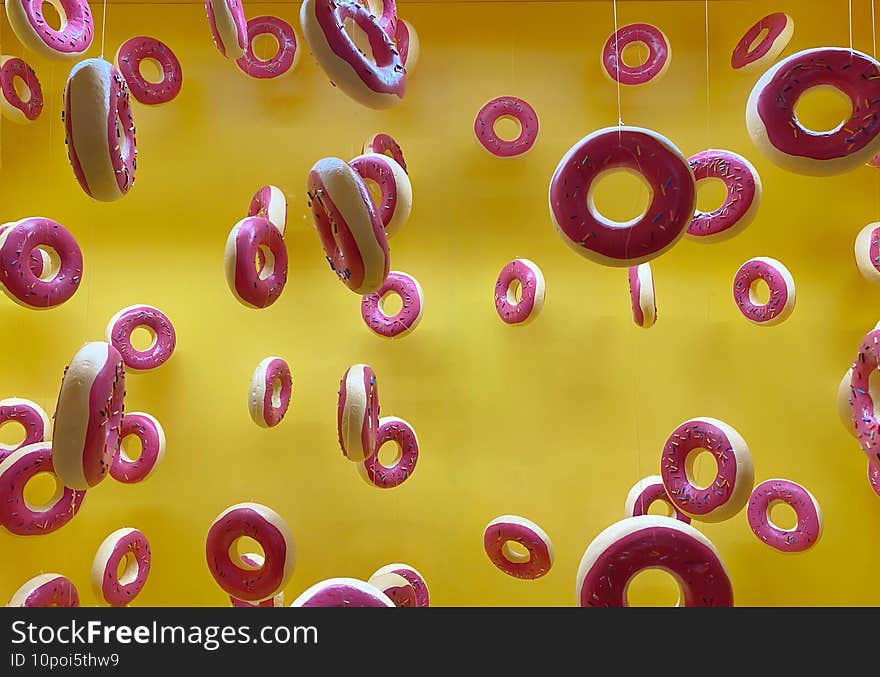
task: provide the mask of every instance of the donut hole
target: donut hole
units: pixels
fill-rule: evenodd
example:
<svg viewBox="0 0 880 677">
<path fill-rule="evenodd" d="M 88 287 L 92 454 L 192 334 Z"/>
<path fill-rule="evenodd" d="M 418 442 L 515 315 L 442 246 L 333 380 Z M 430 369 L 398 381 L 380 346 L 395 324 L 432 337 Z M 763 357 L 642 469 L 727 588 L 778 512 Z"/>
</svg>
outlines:
<svg viewBox="0 0 880 677">
<path fill-rule="evenodd" d="M 397 293 L 393 291 L 389 291 L 380 297 L 379 304 L 380 311 L 387 317 L 393 317 L 399 314 L 403 309 L 403 301 L 401 296 Z"/>
<path fill-rule="evenodd" d="M 343 29 L 355 47 L 364 57 L 371 64 L 376 65 L 376 60 L 373 53 L 368 35 L 360 25 L 351 17 L 346 17 L 343 22 Z"/>
<path fill-rule="evenodd" d="M 685 465 L 688 482 L 697 489 L 706 489 L 713 483 L 718 473 L 717 462 L 714 455 L 708 449 L 698 448 L 691 451 L 688 455 L 686 459 Z"/>
<path fill-rule="evenodd" d="M 138 72 L 143 80 L 151 84 L 160 84 L 164 79 L 164 70 L 159 62 L 155 59 L 149 57 L 145 57 L 138 63 Z"/>
<path fill-rule="evenodd" d="M 751 42 L 748 47 L 748 53 L 752 53 L 766 40 L 767 40 L 770 34 L 770 28 L 762 28 L 755 38 Z"/>
<path fill-rule="evenodd" d="M 271 406 L 276 409 L 281 408 L 281 397 L 282 383 L 281 378 L 275 378 L 272 383 L 271 402 Z"/>
<path fill-rule="evenodd" d="M 63 486 L 55 474 L 50 472 L 39 472 L 27 481 L 23 488 L 23 497 L 26 507 L 33 511 L 45 511 L 51 508 L 60 498 L 63 492 Z"/>
<path fill-rule="evenodd" d="M 16 420 L 8 420 L 0 423 L 0 448 L 11 448 L 18 447 L 24 442 L 27 431 L 23 424 Z"/>
<path fill-rule="evenodd" d="M 714 177 L 697 180 L 697 212 L 710 213 L 720 209 L 726 201 L 728 196 L 727 187 L 721 179 Z"/>
<path fill-rule="evenodd" d="M 771 294 L 768 284 L 762 279 L 758 278 L 752 282 L 749 288 L 749 298 L 752 305 L 761 306 L 765 305 L 769 302 Z"/>
<path fill-rule="evenodd" d="M 24 78 L 20 74 L 15 74 L 12 79 L 12 85 L 16 95 L 22 103 L 27 103 L 30 99 L 32 95 L 30 88 Z"/>
<path fill-rule="evenodd" d="M 673 509 L 670 503 L 661 499 L 653 500 L 648 507 L 647 514 L 668 517 L 673 517 L 674 513 Z"/>
<path fill-rule="evenodd" d="M 792 531 L 797 527 L 798 519 L 795 510 L 786 502 L 779 500 L 775 500 L 770 503 L 767 512 L 767 519 L 771 526 L 777 529 L 785 531 Z"/>
<path fill-rule="evenodd" d="M 390 443 L 383 444 L 377 451 L 377 459 L 380 464 L 386 468 L 391 468 L 397 465 L 402 458 L 402 449 L 399 443 L 395 440 L 391 440 Z"/>
<path fill-rule="evenodd" d="M 645 65 L 649 59 L 650 53 L 648 45 L 644 42 L 639 40 L 635 40 L 623 46 L 620 56 L 621 61 L 627 68 L 639 68 Z"/>
<path fill-rule="evenodd" d="M 144 352 L 152 349 L 155 345 L 157 341 L 157 337 L 153 329 L 145 325 L 139 325 L 132 330 L 129 341 L 133 349 L 140 352 Z"/>
<path fill-rule="evenodd" d="M 41 6 L 41 12 L 46 23 L 49 28 L 55 31 L 62 31 L 68 22 L 66 13 L 61 3 L 57 0 L 44 0 Z"/>
<path fill-rule="evenodd" d="M 514 564 L 519 564 L 527 562 L 530 560 L 531 556 L 529 552 L 520 542 L 509 540 L 503 544 L 501 551 L 503 556 L 510 562 Z"/>
<path fill-rule="evenodd" d="M 674 607 L 679 605 L 681 597 L 681 589 L 675 578 L 667 571 L 655 568 L 649 568 L 639 572 L 629 581 L 626 591 L 627 606 L 638 607 Z"/>
<path fill-rule="evenodd" d="M 33 253 L 42 259 L 42 271 L 38 277 L 42 282 L 50 282 L 56 277 L 61 267 L 61 262 L 60 257 L 55 249 L 46 245 L 41 245 L 34 248 Z"/>
<path fill-rule="evenodd" d="M 827 85 L 821 85 L 807 89 L 802 93 L 795 104 L 793 111 L 795 119 L 805 130 L 817 134 L 828 134 L 839 131 L 852 115 L 853 108 L 851 99 L 837 88 Z"/>
<path fill-rule="evenodd" d="M 269 248 L 264 245 L 259 245 L 255 254 L 255 268 L 258 274 L 259 280 L 264 280 L 268 278 L 274 273 L 275 257 Z M 262 257 L 262 265 L 259 264 Z"/>
<path fill-rule="evenodd" d="M 374 205 L 378 205 L 381 203 L 382 193 L 381 188 L 377 182 L 371 179 L 364 179 L 364 183 L 366 186 L 371 196 Z"/>
<path fill-rule="evenodd" d="M 257 565 L 245 561 L 244 556 L 249 555 L 251 556 L 256 555 L 256 560 L 262 562 L 265 558 L 265 554 L 263 549 L 259 542 L 248 536 L 240 536 L 231 543 L 229 549 L 229 553 L 230 560 L 240 568 L 251 571 L 257 570 L 262 567 L 262 563 Z"/>
<path fill-rule="evenodd" d="M 513 279 L 508 286 L 506 294 L 507 302 L 511 305 L 516 305 L 520 303 L 522 299 L 522 285 L 519 279 Z"/>
<path fill-rule="evenodd" d="M 129 138 L 125 131 L 125 126 L 119 115 L 118 109 L 117 111 L 115 121 L 115 127 L 116 137 L 119 142 L 120 153 L 124 159 L 131 154 L 132 150 L 130 145 L 131 143 Z"/>
<path fill-rule="evenodd" d="M 630 227 L 645 216 L 653 198 L 653 190 L 640 172 L 625 167 L 601 172 L 592 183 L 588 192 L 588 209 L 609 227 Z"/>
<path fill-rule="evenodd" d="M 117 566 L 116 571 L 117 579 L 120 585 L 125 586 L 135 582 L 138 576 L 139 566 L 137 559 L 131 551 L 126 551 L 125 555 L 121 558 Z"/>
<path fill-rule="evenodd" d="M 130 434 L 122 438 L 120 445 L 120 454 L 124 462 L 133 462 L 139 459 L 143 451 L 143 446 L 140 437 L 134 434 Z"/>
<path fill-rule="evenodd" d="M 256 59 L 265 62 L 271 61 L 281 49 L 281 45 L 276 36 L 270 33 L 261 33 L 256 35 L 251 39 L 250 48 Z"/>
<path fill-rule="evenodd" d="M 493 124 L 493 131 L 496 136 L 503 141 L 510 142 L 516 140 L 522 134 L 522 126 L 519 120 L 512 116 L 506 115 L 502 115 L 495 120 Z"/>
</svg>

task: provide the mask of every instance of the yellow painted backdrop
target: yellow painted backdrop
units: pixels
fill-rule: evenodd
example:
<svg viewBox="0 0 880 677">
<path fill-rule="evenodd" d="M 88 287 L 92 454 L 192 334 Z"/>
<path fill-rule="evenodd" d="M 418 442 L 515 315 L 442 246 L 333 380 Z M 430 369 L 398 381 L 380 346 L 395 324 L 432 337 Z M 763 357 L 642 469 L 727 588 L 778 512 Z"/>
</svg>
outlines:
<svg viewBox="0 0 880 677">
<path fill-rule="evenodd" d="M 39 122 L 23 128 L 2 122 L 1 221 L 42 214 L 66 224 L 84 249 L 85 273 L 79 293 L 59 310 L 29 312 L 0 297 L 0 395 L 31 397 L 52 411 L 63 368 L 82 342 L 101 339 L 107 319 L 125 304 L 152 303 L 170 314 L 179 335 L 172 361 L 152 373 L 129 375 L 126 409 L 151 411 L 165 426 L 169 443 L 164 465 L 143 485 L 121 485 L 109 479 L 90 492 L 78 517 L 51 536 L 23 539 L 0 533 L 0 601 L 38 571 L 60 571 L 77 583 L 85 604 L 95 604 L 88 573 L 94 552 L 107 533 L 124 525 L 141 528 L 153 544 L 153 570 L 137 605 L 222 605 L 228 602 L 207 571 L 202 546 L 211 520 L 229 504 L 252 499 L 272 507 L 288 521 L 300 550 L 287 601 L 321 578 L 368 575 L 382 564 L 403 560 L 423 571 L 437 605 L 572 605 L 577 564 L 585 547 L 601 529 L 621 518 L 626 492 L 638 478 L 658 471 L 660 450 L 669 432 L 687 417 L 714 416 L 735 425 L 751 446 L 758 478 L 787 477 L 803 483 L 819 498 L 826 517 L 824 540 L 807 554 L 785 557 L 758 542 L 741 514 L 725 523 L 698 527 L 716 544 L 731 572 L 738 604 L 875 604 L 880 502 L 867 485 L 864 457 L 836 418 L 835 389 L 862 336 L 878 320 L 878 290 L 858 276 L 851 248 L 857 230 L 878 216 L 877 173 L 867 168 L 827 180 L 795 176 L 772 167 L 752 146 L 744 126 L 744 103 L 757 76 L 731 72 L 728 55 L 742 32 L 762 14 L 788 7 L 797 28 L 788 51 L 849 42 L 846 2 L 711 2 L 708 127 L 703 2 L 620 2 L 619 22 L 648 21 L 663 27 L 674 47 L 673 63 L 661 86 L 622 91 L 622 119 L 666 134 L 688 155 L 711 146 L 747 154 L 760 171 L 766 193 L 756 222 L 738 238 L 716 246 L 684 241 L 653 264 L 661 316 L 655 328 L 642 331 L 631 320 L 625 270 L 596 266 L 569 250 L 553 230 L 546 205 L 547 183 L 561 155 L 584 134 L 617 121 L 616 90 L 599 70 L 599 52 L 613 25 L 611 3 L 422 3 L 400 1 L 400 13 L 420 31 L 423 52 L 403 104 L 385 113 L 363 109 L 333 88 L 308 54 L 288 80 L 250 81 L 213 48 L 202 4 L 110 4 L 106 22 L 106 54 L 135 34 L 154 35 L 171 45 L 184 65 L 184 88 L 174 103 L 151 109 L 134 102 L 140 164 L 134 191 L 116 204 L 95 203 L 82 194 L 66 161 L 60 95 L 69 66 L 26 55 L 3 19 L 2 52 L 27 56 L 43 83 L 47 106 Z M 361 322 L 358 299 L 331 275 L 306 213 L 305 184 L 309 166 L 322 156 L 354 157 L 367 135 L 391 132 L 404 146 L 416 197 L 411 221 L 392 242 L 392 267 L 416 275 L 425 290 L 426 313 L 416 333 L 396 343 L 377 338 Z M 383 414 L 406 417 L 418 431 L 422 454 L 414 477 L 399 489 L 384 492 L 367 486 L 337 448 L 335 425 L 336 388 L 344 369 L 357 361 L 371 364 L 378 374 Z M 237 304 L 222 274 L 224 241 L 257 187 L 269 181 L 282 187 L 289 197 L 290 280 L 279 302 L 260 312 Z M 483 525 L 502 513 L 524 514 L 552 536 L 557 560 L 549 575 L 532 583 L 507 577 L 491 566 L 481 547 Z M 731 278 L 742 261 L 760 255 L 780 258 L 797 279 L 798 307 L 785 325 L 755 328 L 740 316 L 731 298 Z M 533 103 L 541 119 L 540 138 L 531 154 L 507 162 L 491 158 L 474 143 L 471 121 L 484 100 L 505 93 Z M 517 256 L 535 260 L 545 272 L 548 291 L 544 314 L 526 329 L 503 326 L 492 307 L 493 280 L 504 263 Z M 270 353 L 286 357 L 294 372 L 294 403 L 280 427 L 266 431 L 252 424 L 245 403 L 254 365 Z M 855 1 L 855 46 L 871 51 L 870 2 Z M 276 13 L 299 28 L 296 5 L 246 3 L 247 16 Z M 643 604 L 669 601 L 668 582 L 656 577 L 638 591 Z M 93 1 L 98 32 L 90 57 L 100 54 L 102 6 Z M 633 195 L 621 192 L 602 201 L 625 204 Z"/>
</svg>

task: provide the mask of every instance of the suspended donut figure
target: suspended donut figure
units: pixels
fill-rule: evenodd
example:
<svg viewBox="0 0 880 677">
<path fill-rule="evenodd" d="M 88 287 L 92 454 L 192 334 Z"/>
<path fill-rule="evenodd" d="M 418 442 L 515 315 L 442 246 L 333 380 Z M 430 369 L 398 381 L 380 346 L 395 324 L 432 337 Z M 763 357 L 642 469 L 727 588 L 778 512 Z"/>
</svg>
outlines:
<svg viewBox="0 0 880 677">
<path fill-rule="evenodd" d="M 789 553 L 802 552 L 813 547 L 821 537 L 823 526 L 822 512 L 818 502 L 808 490 L 799 484 L 785 479 L 767 479 L 755 487 L 750 497 L 747 512 L 749 524 L 754 534 L 763 542 L 780 552 Z M 797 518 L 796 526 L 789 529 L 782 528 L 773 522 L 770 513 L 773 506 L 781 503 L 793 508 Z"/>
<path fill-rule="evenodd" d="M 401 576 L 408 581 L 413 588 L 416 594 L 416 606 L 421 607 L 428 607 L 430 604 L 430 597 L 428 587 L 424 577 L 413 567 L 409 565 L 400 563 L 394 563 L 379 568 L 372 577 L 386 573 L 394 573 Z"/>
<path fill-rule="evenodd" d="M 385 489 L 398 487 L 411 477 L 415 469 L 419 455 L 419 445 L 415 431 L 411 424 L 401 418 L 390 416 L 380 418 L 375 449 L 371 456 L 358 465 L 358 472 L 365 481 L 372 486 Z M 379 452 L 386 443 L 394 443 L 398 448 L 398 456 L 392 465 L 387 466 L 379 460 Z"/>
<path fill-rule="evenodd" d="M 166 436 L 163 428 L 157 419 L 152 415 L 142 412 L 130 412 L 123 415 L 120 432 L 120 444 L 114 454 L 110 469 L 111 476 L 118 481 L 125 483 L 135 483 L 143 481 L 150 477 L 164 458 L 166 445 Z M 122 442 L 131 435 L 139 440 L 141 452 L 135 460 L 129 457 L 124 448 Z"/>
<path fill-rule="evenodd" d="M 124 607 L 131 603 L 145 586 L 152 564 L 150 545 L 146 537 L 140 530 L 132 528 L 122 528 L 111 533 L 101 544 L 94 558 L 91 573 L 92 586 L 101 603 L 114 607 Z M 124 562 L 124 569 L 120 575 L 119 570 Z"/>
<path fill-rule="evenodd" d="M 388 238 L 396 234 L 408 221 L 412 207 L 412 189 L 410 180 L 404 169 L 392 158 L 384 154 L 371 153 L 357 156 L 348 163 L 367 184 L 373 184 L 379 189 L 379 197 L 373 204 Z"/>
<path fill-rule="evenodd" d="M 70 580 L 62 575 L 54 573 L 39 574 L 25 583 L 14 593 L 7 607 L 21 607 L 30 608 L 53 607 L 73 608 L 80 606 L 80 599 L 76 588 Z"/>
<path fill-rule="evenodd" d="M 296 599 L 291 603 L 291 607 L 321 607 L 354 608 L 366 607 L 395 608 L 395 604 L 387 595 L 375 586 L 361 580 L 350 578 L 332 578 L 317 583 L 306 590 Z"/>
<path fill-rule="evenodd" d="M 424 296 L 421 286 L 414 277 L 399 271 L 390 271 L 385 281 L 377 291 L 362 297 L 361 308 L 362 319 L 369 329 L 379 336 L 390 339 L 403 337 L 415 330 L 422 317 L 424 305 Z M 400 298 L 401 306 L 397 313 L 387 315 L 384 305 L 385 301 L 391 294 Z"/>
<path fill-rule="evenodd" d="M 760 203 L 762 188 L 759 176 L 753 165 L 743 157 L 730 151 L 711 149 L 692 156 L 688 161 L 694 173 L 698 187 L 700 182 L 712 179 L 720 180 L 724 184 L 726 191 L 725 199 L 721 206 L 710 212 L 697 211 L 686 232 L 689 237 L 700 242 L 715 242 L 728 239 L 736 235 L 753 222 Z"/>
<path fill-rule="evenodd" d="M 782 263 L 770 257 L 756 257 L 744 263 L 739 269 L 734 277 L 733 290 L 734 299 L 742 315 L 754 324 L 761 326 L 770 326 L 778 324 L 787 319 L 794 310 L 796 298 L 795 284 L 792 275 Z M 769 299 L 765 302 L 760 302 L 754 287 L 761 281 L 765 282 L 769 290 Z"/>
<path fill-rule="evenodd" d="M 14 32 L 25 47 L 43 57 L 50 59 L 76 59 L 86 52 L 92 44 L 94 28 L 90 6 L 86 0 L 10 0 L 5 3 L 7 16 Z M 44 3 L 51 5 L 61 20 L 59 29 L 54 29 L 46 19 L 42 10 Z"/>
<path fill-rule="evenodd" d="M 791 39 L 794 31 L 794 21 L 790 16 L 784 13 L 773 13 L 762 18 L 747 30 L 734 49 L 731 58 L 731 65 L 734 70 L 740 70 L 744 72 L 761 70 L 769 66 L 784 51 Z"/>
<path fill-rule="evenodd" d="M 514 515 L 503 515 L 491 521 L 484 530 L 483 542 L 487 556 L 498 569 L 510 576 L 522 579 L 537 579 L 547 574 L 552 567 L 554 558 L 552 544 L 548 535 L 535 523 L 525 518 Z M 520 549 L 514 549 L 510 543 L 515 543 Z"/>
<path fill-rule="evenodd" d="M 408 172 L 406 163 L 401 146 L 398 143 L 392 136 L 384 133 L 377 133 L 372 136 L 364 143 L 363 152 L 365 154 L 371 153 L 387 155 L 396 161 L 405 172 Z"/>
<path fill-rule="evenodd" d="M 249 206 L 247 217 L 258 216 L 267 219 L 284 236 L 287 223 L 287 204 L 285 196 L 281 189 L 273 185 L 264 185 L 254 195 Z"/>
<path fill-rule="evenodd" d="M 539 120 L 534 108 L 524 100 L 513 96 L 499 96 L 485 103 L 478 112 L 474 124 L 474 133 L 481 146 L 490 154 L 496 157 L 505 158 L 520 156 L 530 151 L 537 139 L 539 130 Z M 518 127 L 518 133 L 515 139 L 507 140 L 500 137 L 495 129 L 496 123 L 503 118 L 514 121 Z"/>
<path fill-rule="evenodd" d="M 411 23 L 403 19 L 398 19 L 396 32 L 394 35 L 394 41 L 396 45 L 408 77 L 411 77 L 417 65 L 420 54 L 420 44 L 419 37 L 415 29 Z"/>
<path fill-rule="evenodd" d="M 256 79 L 269 79 L 276 78 L 292 72 L 296 68 L 300 54 L 294 29 L 286 22 L 278 17 L 270 16 L 258 16 L 247 21 L 247 47 L 243 56 L 239 57 L 236 61 L 237 66 L 247 75 Z M 275 53 L 267 59 L 259 58 L 254 51 L 254 39 L 264 35 L 272 36 L 277 45 Z"/>
<path fill-rule="evenodd" d="M 18 444 L 8 444 L 0 442 L 0 463 L 12 453 L 25 446 L 45 441 L 51 430 L 51 422 L 45 411 L 36 403 L 24 398 L 7 398 L 0 401 L 0 426 L 10 423 L 17 423 L 24 431 L 24 436 Z"/>
<path fill-rule="evenodd" d="M 118 49 L 115 59 L 116 66 L 122 74 L 133 97 L 142 104 L 157 105 L 169 102 L 175 98 L 181 90 L 183 79 L 182 67 L 174 52 L 164 43 L 154 38 L 143 36 L 138 36 L 125 41 Z M 158 82 L 151 82 L 141 73 L 141 66 L 146 58 L 157 63 L 162 73 L 162 79 Z"/>
<path fill-rule="evenodd" d="M 214 43 L 220 53 L 228 59 L 237 59 L 243 56 L 248 44 L 247 27 L 241 0 L 205 0 L 205 8 Z"/>
<path fill-rule="evenodd" d="M 628 278 L 633 320 L 638 327 L 648 328 L 653 326 L 657 318 L 657 309 L 652 269 L 649 263 L 644 263 L 637 266 L 633 266 L 628 269 Z"/>
<path fill-rule="evenodd" d="M 610 36 L 606 42 L 601 55 L 604 72 L 612 80 L 624 85 L 639 85 L 658 80 L 664 76 L 671 62 L 672 52 L 670 44 L 664 33 L 658 27 L 645 23 L 636 23 L 622 27 Z M 622 56 L 627 46 L 635 44 L 646 47 L 647 57 L 644 62 L 634 66 L 627 65 Z"/>
<path fill-rule="evenodd" d="M 21 58 L 5 55 L 0 57 L 0 108 L 3 116 L 13 122 L 20 124 L 25 124 L 36 120 L 42 112 L 43 106 L 43 97 L 41 85 L 33 69 Z M 19 94 L 18 88 L 23 89 L 23 94 Z M 19 88 L 15 86 L 19 82 Z"/>
</svg>

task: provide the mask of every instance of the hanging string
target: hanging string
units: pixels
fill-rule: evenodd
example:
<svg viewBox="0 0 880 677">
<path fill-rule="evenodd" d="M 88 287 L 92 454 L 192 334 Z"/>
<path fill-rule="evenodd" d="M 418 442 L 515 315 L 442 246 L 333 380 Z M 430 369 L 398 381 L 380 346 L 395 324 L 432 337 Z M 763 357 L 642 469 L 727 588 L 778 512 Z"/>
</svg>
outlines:
<svg viewBox="0 0 880 677">
<path fill-rule="evenodd" d="M 621 128 L 623 124 L 622 118 L 621 105 L 620 67 L 620 63 L 622 58 L 619 48 L 618 20 L 617 7 L 617 0 L 612 0 L 613 6 L 616 63 L 616 67 L 617 75 L 616 80 L 619 138 L 619 140 L 622 132 Z"/>
<path fill-rule="evenodd" d="M 710 121 L 710 60 L 709 37 L 709 5 L 708 0 L 705 0 L 705 53 L 706 75 L 706 146 L 707 150 L 711 146 Z"/>
<path fill-rule="evenodd" d="M 107 0 L 103 0 L 102 23 L 101 51 L 101 58 L 104 59 L 105 49 L 106 25 L 107 4 Z"/>
<path fill-rule="evenodd" d="M 872 37 L 873 55 L 876 60 L 877 54 L 876 27 L 875 22 L 875 0 L 871 0 L 871 7 L 872 29 Z"/>
<path fill-rule="evenodd" d="M 848 0 L 848 5 L 849 27 L 849 41 L 850 51 L 853 52 L 853 33 L 852 10 L 852 0 Z"/>
</svg>

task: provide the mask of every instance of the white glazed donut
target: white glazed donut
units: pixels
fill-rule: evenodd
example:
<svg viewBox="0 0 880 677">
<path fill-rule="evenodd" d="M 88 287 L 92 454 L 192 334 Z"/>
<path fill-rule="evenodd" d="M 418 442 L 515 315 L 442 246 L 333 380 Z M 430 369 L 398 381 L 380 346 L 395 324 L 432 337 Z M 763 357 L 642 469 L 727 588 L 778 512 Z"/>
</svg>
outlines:
<svg viewBox="0 0 880 677">
<path fill-rule="evenodd" d="M 389 572 L 398 574 L 407 580 L 413 587 L 416 593 L 417 599 L 416 606 L 423 607 L 428 607 L 430 603 L 429 591 L 424 577 L 413 567 L 409 565 L 400 563 L 392 563 L 379 568 L 373 575 L 374 576 Z"/>
<path fill-rule="evenodd" d="M 283 237 L 287 222 L 287 204 L 285 196 L 282 190 L 274 185 L 265 185 L 258 190 L 253 197 L 248 210 L 247 216 L 262 216 L 278 229 Z"/>
<path fill-rule="evenodd" d="M 370 458 L 376 449 L 379 421 L 379 397 L 376 377 L 372 368 L 363 364 L 357 364 L 348 369 L 341 380 L 339 392 L 337 418 L 338 439 L 343 453 L 349 460 L 360 463 Z"/>
<path fill-rule="evenodd" d="M 290 369 L 286 361 L 281 358 L 272 356 L 266 358 L 259 363 L 251 378 L 248 402 L 250 415 L 253 421 L 261 427 L 267 428 L 277 426 L 284 417 L 290 405 L 292 389 L 292 378 Z"/>
<path fill-rule="evenodd" d="M 859 271 L 866 280 L 873 283 L 880 283 L 880 222 L 873 222 L 864 227 L 857 236 L 854 247 L 855 260 Z"/>
<path fill-rule="evenodd" d="M 406 578 L 399 574 L 394 572 L 374 573 L 367 582 L 380 590 L 392 600 L 396 607 L 418 607 L 416 591 Z"/>
<path fill-rule="evenodd" d="M 633 319 L 638 326 L 645 328 L 653 326 L 657 317 L 657 310 L 652 270 L 649 262 L 634 266 L 628 268 L 628 277 Z"/>
<path fill-rule="evenodd" d="M 15 592 L 6 607 L 63 607 L 70 608 L 79 606 L 80 602 L 77 590 L 71 581 L 64 576 L 56 573 L 49 573 L 36 576 L 25 583 Z"/>
<path fill-rule="evenodd" d="M 121 528 L 111 533 L 101 544 L 94 558 L 91 573 L 92 585 L 98 599 L 103 603 L 113 607 L 123 607 L 128 605 L 143 589 L 151 568 L 151 552 L 150 545 L 145 535 L 136 528 Z M 122 576 L 118 574 L 119 565 L 124 561 L 125 566 Z"/>
<path fill-rule="evenodd" d="M 356 579 L 343 577 L 324 580 L 310 587 L 292 602 L 291 607 L 342 607 L 347 608 L 370 607 L 395 607 L 394 602 L 384 593 L 369 583 Z"/>
</svg>

